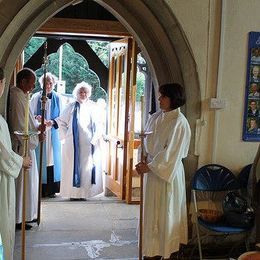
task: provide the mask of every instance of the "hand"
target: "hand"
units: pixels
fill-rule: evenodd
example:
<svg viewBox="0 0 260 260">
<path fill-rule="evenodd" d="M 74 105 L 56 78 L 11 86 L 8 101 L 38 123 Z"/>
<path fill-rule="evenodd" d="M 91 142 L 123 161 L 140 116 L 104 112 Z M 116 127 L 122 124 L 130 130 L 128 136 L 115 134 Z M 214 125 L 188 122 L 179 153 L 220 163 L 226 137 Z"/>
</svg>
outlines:
<svg viewBox="0 0 260 260">
<path fill-rule="evenodd" d="M 47 120 L 45 121 L 46 125 L 47 128 L 51 128 L 53 125 L 53 121 L 51 120 Z"/>
<path fill-rule="evenodd" d="M 46 134 L 45 133 L 41 133 L 38 135 L 39 139 L 40 142 L 44 142 L 46 139 Z"/>
<path fill-rule="evenodd" d="M 138 174 L 142 174 L 147 173 L 151 170 L 150 169 L 147 164 L 148 163 L 140 162 L 135 166 L 136 168 L 136 172 L 137 170 Z"/>
<path fill-rule="evenodd" d="M 41 123 L 41 117 L 42 119 L 41 115 L 37 115 L 36 117 L 35 115 L 35 119 L 40 123 Z"/>
<path fill-rule="evenodd" d="M 29 169 L 31 167 L 32 163 L 32 161 L 30 157 L 23 157 L 23 162 L 22 167 L 26 169 Z"/>
<path fill-rule="evenodd" d="M 46 127 L 45 123 L 44 125 L 40 124 L 38 128 L 39 131 L 41 132 L 45 132 L 46 128 Z"/>
</svg>

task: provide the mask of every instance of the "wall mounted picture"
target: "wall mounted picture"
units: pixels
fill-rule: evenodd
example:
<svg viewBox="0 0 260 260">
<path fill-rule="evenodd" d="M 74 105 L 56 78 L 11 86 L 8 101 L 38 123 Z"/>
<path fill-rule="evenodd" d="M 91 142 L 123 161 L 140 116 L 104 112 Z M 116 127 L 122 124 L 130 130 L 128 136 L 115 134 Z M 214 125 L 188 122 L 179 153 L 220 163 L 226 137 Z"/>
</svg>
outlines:
<svg viewBox="0 0 260 260">
<path fill-rule="evenodd" d="M 245 95 L 245 102 L 243 130 L 243 140 L 245 141 L 260 142 L 260 32 L 249 32 L 248 54 L 247 73 Z"/>
</svg>

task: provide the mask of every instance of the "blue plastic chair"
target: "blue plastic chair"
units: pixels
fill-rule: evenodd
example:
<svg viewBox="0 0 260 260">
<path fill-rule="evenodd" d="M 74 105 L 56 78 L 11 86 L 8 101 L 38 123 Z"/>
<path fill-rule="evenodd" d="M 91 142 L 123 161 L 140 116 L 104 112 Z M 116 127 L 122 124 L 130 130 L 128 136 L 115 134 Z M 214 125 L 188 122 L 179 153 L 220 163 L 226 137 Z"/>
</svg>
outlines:
<svg viewBox="0 0 260 260">
<path fill-rule="evenodd" d="M 244 228 L 232 227 L 227 224 L 223 218 L 219 222 L 213 223 L 203 220 L 199 215 L 199 211 L 197 203 L 198 192 L 208 192 L 212 195 L 218 192 L 226 192 L 240 189 L 240 184 L 237 179 L 235 175 L 228 169 L 222 165 L 214 164 L 209 164 L 202 167 L 196 171 L 193 177 L 192 182 L 192 190 L 194 202 L 196 218 L 196 223 L 195 221 L 199 253 L 200 259 L 202 259 L 202 252 L 201 241 L 202 237 L 200 235 L 199 226 L 203 226 L 207 231 L 213 232 L 214 235 L 227 235 L 240 233 L 248 231 L 248 230 Z"/>
<path fill-rule="evenodd" d="M 249 176 L 252 166 L 252 164 L 247 164 L 249 165 L 244 166 L 238 175 L 238 180 L 240 184 L 240 187 L 243 189 L 247 189 L 248 182 L 249 178 Z"/>
</svg>

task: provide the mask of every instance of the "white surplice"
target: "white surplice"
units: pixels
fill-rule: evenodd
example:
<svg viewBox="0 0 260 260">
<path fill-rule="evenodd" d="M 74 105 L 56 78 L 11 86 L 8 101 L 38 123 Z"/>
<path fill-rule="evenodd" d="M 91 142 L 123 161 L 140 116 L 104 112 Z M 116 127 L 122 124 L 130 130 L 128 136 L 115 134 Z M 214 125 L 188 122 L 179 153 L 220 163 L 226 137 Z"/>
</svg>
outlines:
<svg viewBox="0 0 260 260">
<path fill-rule="evenodd" d="M 75 102 L 68 104 L 61 116 L 54 120 L 59 124 L 60 136 L 65 142 L 62 149 L 62 173 L 60 193 L 62 197 L 73 198 L 90 198 L 103 192 L 101 158 L 101 153 L 98 140 L 102 135 L 102 131 L 101 122 L 98 117 L 97 108 L 96 104 L 92 101 L 88 101 L 80 104 L 78 119 L 79 141 L 80 167 L 80 172 L 81 182 L 79 188 L 73 186 L 73 172 L 74 156 L 73 133 L 72 125 Z M 91 184 L 91 175 L 93 164 L 94 162 L 96 169 L 96 184 Z M 95 145 L 95 151 L 93 157 L 91 151 L 91 144 Z M 95 131 L 93 132 L 92 126 L 95 125 Z"/>
<path fill-rule="evenodd" d="M 4 259 L 9 260 L 13 260 L 13 254 L 15 235 L 15 179 L 19 174 L 23 162 L 23 158 L 17 154 L 12 150 L 12 146 L 8 127 L 6 122 L 0 114 L 0 233 L 2 238 L 4 251 Z"/>
<path fill-rule="evenodd" d="M 19 154 L 23 155 L 24 150 L 22 137 L 15 134 L 14 135 L 14 131 L 24 131 L 24 119 L 26 102 L 27 102 L 26 96 L 22 90 L 16 87 L 12 87 L 10 91 L 9 123 L 9 125 L 13 150 Z M 26 184 L 27 188 L 26 193 L 26 221 L 31 221 L 37 217 L 38 197 L 38 186 L 39 178 L 36 159 L 35 152 L 34 150 L 37 146 L 39 142 L 38 140 L 38 136 L 37 134 L 30 137 L 29 142 L 29 155 L 32 161 L 32 165 L 26 178 L 27 182 Z M 22 223 L 22 214 L 23 182 L 23 174 L 20 174 L 16 180 L 16 223 Z M 37 123 L 34 118 L 30 110 L 29 117 L 29 131 L 37 132 Z"/>
<path fill-rule="evenodd" d="M 143 254 L 146 256 L 152 256 L 159 255 L 169 259 L 171 253 L 178 251 L 180 243 L 187 243 L 187 219 L 185 181 L 184 168 L 181 160 L 186 157 L 188 152 L 191 134 L 190 127 L 186 119 L 178 108 L 169 112 L 165 112 L 160 111 L 152 115 L 147 124 L 146 131 L 152 131 L 152 133 L 146 137 L 145 143 L 145 147 L 147 155 L 148 165 L 151 171 L 144 175 L 144 217 Z"/>
</svg>

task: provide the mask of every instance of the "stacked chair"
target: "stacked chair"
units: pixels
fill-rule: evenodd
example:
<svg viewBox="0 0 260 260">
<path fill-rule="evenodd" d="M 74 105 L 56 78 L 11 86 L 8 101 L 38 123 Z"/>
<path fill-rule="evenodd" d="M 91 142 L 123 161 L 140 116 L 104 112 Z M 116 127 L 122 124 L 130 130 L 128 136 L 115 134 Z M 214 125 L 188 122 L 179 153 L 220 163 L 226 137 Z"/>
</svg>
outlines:
<svg viewBox="0 0 260 260">
<path fill-rule="evenodd" d="M 202 246 L 202 242 L 211 236 L 221 238 L 221 242 L 230 235 L 239 234 L 244 234 L 243 241 L 246 241 L 246 247 L 248 247 L 247 238 L 253 226 L 246 226 L 242 227 L 236 226 L 231 222 L 228 222 L 223 211 L 222 205 L 224 201 L 224 206 L 230 206 L 229 196 L 234 194 L 231 192 L 239 192 L 241 188 L 241 183 L 246 184 L 242 181 L 245 179 L 239 181 L 237 177 L 228 169 L 222 165 L 214 164 L 208 164 L 198 169 L 195 173 L 192 179 L 192 192 L 195 211 L 195 218 L 196 238 L 198 243 L 199 255 L 200 259 L 203 259 Z M 204 201 L 202 209 L 201 207 L 201 201 Z M 218 210 L 216 204 L 220 206 Z M 235 202 L 238 199 L 234 198 Z M 229 254 L 233 249 L 232 247 Z M 228 193 L 228 197 L 226 197 Z"/>
</svg>

